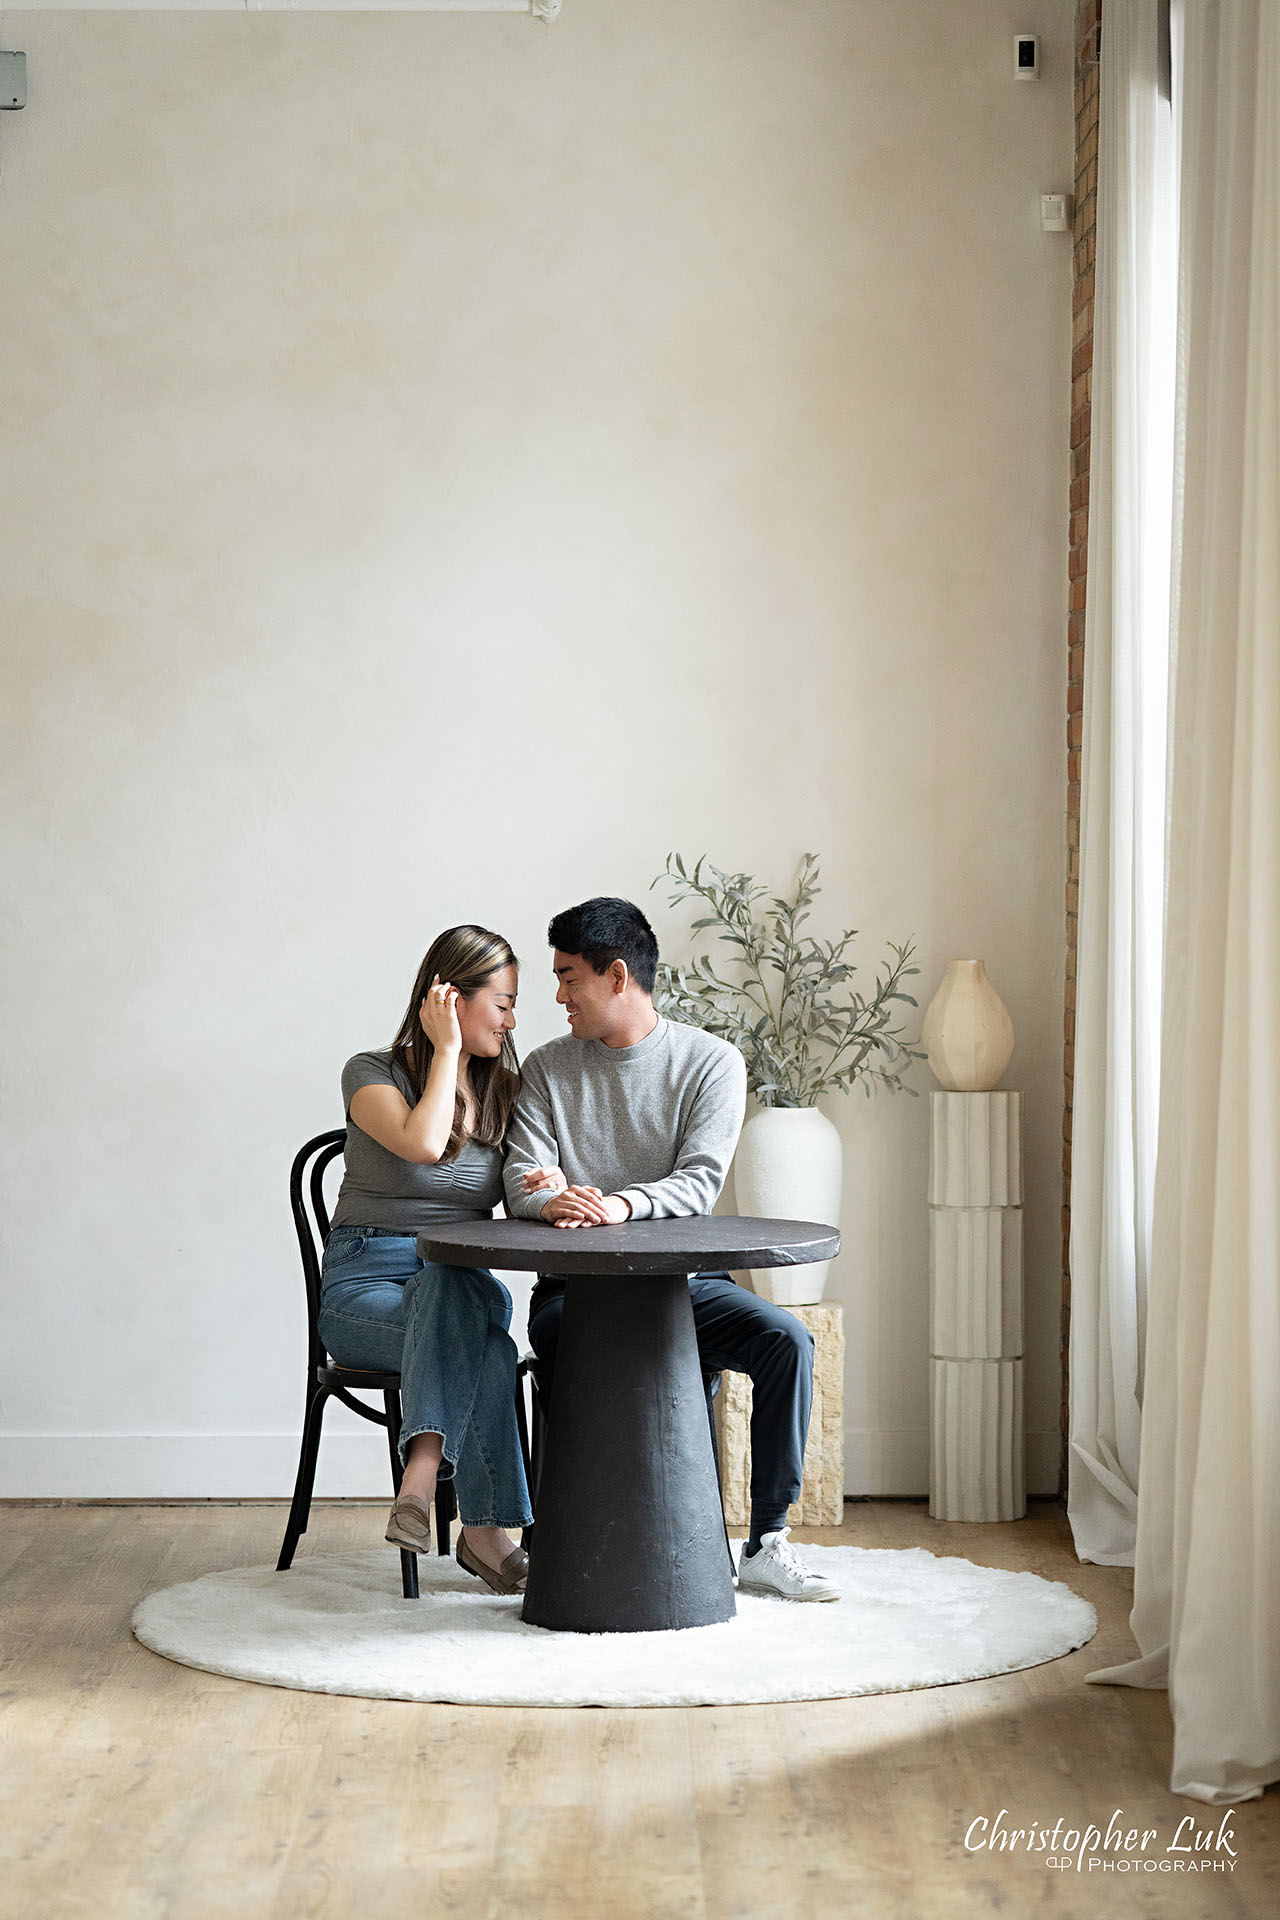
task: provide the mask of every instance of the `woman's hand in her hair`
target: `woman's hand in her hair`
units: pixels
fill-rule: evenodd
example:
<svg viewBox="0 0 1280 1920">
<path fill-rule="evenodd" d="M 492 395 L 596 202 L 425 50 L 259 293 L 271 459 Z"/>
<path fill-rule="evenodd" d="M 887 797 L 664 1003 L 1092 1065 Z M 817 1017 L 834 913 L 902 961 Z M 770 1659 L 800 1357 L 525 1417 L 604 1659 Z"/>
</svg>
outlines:
<svg viewBox="0 0 1280 1920">
<path fill-rule="evenodd" d="M 419 1017 L 424 1033 L 437 1053 L 460 1053 L 462 1048 L 462 1035 L 457 1013 L 458 990 L 447 982 L 441 983 L 435 977 L 421 1004 Z"/>
<path fill-rule="evenodd" d="M 524 1192 L 529 1193 L 544 1191 L 549 1195 L 564 1190 L 568 1184 L 565 1176 L 558 1166 L 544 1168 L 537 1168 L 525 1173 L 522 1177 Z"/>
</svg>

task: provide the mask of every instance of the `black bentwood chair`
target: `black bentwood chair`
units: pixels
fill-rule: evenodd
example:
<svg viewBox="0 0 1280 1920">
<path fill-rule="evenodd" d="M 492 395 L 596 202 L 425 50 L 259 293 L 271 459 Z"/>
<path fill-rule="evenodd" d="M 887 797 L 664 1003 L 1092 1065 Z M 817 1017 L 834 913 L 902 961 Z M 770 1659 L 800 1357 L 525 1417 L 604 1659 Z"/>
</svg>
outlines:
<svg viewBox="0 0 1280 1920">
<path fill-rule="evenodd" d="M 331 1397 L 387 1431 L 393 1489 L 398 1495 L 402 1479 L 399 1445 L 401 1414 L 399 1373 L 340 1366 L 330 1361 L 319 1335 L 321 1257 L 330 1232 L 330 1220 L 324 1194 L 324 1178 L 329 1165 L 344 1149 L 347 1133 L 341 1128 L 308 1140 L 295 1157 L 290 1174 L 290 1203 L 304 1271 L 308 1316 L 308 1365 L 306 1399 L 298 1474 L 277 1570 L 290 1568 L 300 1537 L 307 1531 L 325 1406 Z M 458 1511 L 451 1477 L 439 1478 L 434 1502 L 436 1535 L 440 1556 L 450 1551 L 450 1527 Z M 527 1475 L 529 1471 L 529 1439 L 524 1400 L 524 1361 L 518 1367 L 515 1398 L 518 1429 Z M 404 1549 L 400 1553 L 404 1598 L 419 1598 L 417 1555 Z M 383 1411 L 352 1396 L 357 1391 L 375 1392 L 382 1396 Z"/>
</svg>

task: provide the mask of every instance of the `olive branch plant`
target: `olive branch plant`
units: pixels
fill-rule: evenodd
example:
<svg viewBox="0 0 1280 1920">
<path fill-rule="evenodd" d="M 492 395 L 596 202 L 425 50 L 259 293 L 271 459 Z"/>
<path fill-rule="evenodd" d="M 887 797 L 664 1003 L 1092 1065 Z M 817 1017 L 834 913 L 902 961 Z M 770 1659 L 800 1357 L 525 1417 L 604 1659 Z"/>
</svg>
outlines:
<svg viewBox="0 0 1280 1920">
<path fill-rule="evenodd" d="M 767 909 L 759 907 L 770 891 L 746 873 L 726 874 L 702 855 L 689 872 L 680 854 L 671 852 L 650 889 L 668 881 L 671 907 L 691 901 L 709 909 L 692 922 L 693 934 L 715 928 L 715 938 L 733 949 L 728 965 L 739 977 L 725 979 L 705 953 L 697 953 L 687 965 L 658 965 L 657 1010 L 681 1023 L 696 1025 L 736 1046 L 745 1058 L 749 1089 L 765 1107 L 809 1107 L 823 1094 L 860 1085 L 868 1096 L 879 1086 L 910 1092 L 902 1076 L 924 1052 L 907 1044 L 897 1006 L 919 1004 L 901 984 L 920 970 L 910 964 L 915 942 L 888 943 L 893 962 L 882 962 L 872 993 L 862 994 L 850 984 L 857 967 L 848 955 L 857 929 L 826 942 L 800 932 L 818 892 L 819 857 L 804 853 L 793 898 L 769 897 Z"/>
</svg>

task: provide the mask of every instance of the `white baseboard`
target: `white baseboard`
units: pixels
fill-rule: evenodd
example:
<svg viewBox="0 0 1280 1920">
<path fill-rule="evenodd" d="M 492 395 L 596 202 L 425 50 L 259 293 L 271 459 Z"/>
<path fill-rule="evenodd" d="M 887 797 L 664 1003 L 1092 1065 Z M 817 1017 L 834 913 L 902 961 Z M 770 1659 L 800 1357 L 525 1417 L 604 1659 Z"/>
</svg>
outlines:
<svg viewBox="0 0 1280 1920">
<path fill-rule="evenodd" d="M 299 1440 L 298 1434 L 0 1435 L 0 1499 L 222 1499 L 291 1497 L 297 1469 Z M 845 1431 L 845 1483 L 848 1497 L 926 1497 L 929 1489 L 929 1433 L 924 1429 Z M 350 1431 L 327 1426 L 321 1445 L 315 1492 L 318 1497 L 380 1498 L 389 1492 L 390 1474 L 385 1439 L 380 1430 Z M 1056 1431 L 1027 1433 L 1027 1490 L 1030 1495 L 1054 1495 L 1058 1484 L 1059 1435 Z"/>
<path fill-rule="evenodd" d="M 929 1492 L 929 1459 L 930 1437 L 928 1428 L 859 1430 L 845 1429 L 845 1497 L 927 1497 Z M 1055 1496 L 1058 1489 L 1060 1436 L 1056 1430 L 1026 1433 L 1026 1485 L 1029 1496 Z"/>
</svg>

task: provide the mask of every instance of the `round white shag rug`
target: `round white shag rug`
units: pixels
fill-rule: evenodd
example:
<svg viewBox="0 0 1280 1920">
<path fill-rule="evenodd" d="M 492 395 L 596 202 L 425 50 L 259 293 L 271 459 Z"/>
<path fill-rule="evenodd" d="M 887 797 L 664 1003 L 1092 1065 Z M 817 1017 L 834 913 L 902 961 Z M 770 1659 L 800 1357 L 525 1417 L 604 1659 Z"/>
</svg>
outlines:
<svg viewBox="0 0 1280 1920">
<path fill-rule="evenodd" d="M 241 1679 L 302 1690 L 445 1703 L 542 1707 L 711 1705 L 819 1699 L 930 1687 L 1015 1671 L 1058 1658 L 1091 1640 L 1098 1625 L 1093 1607 L 1061 1583 L 914 1550 L 804 1546 L 804 1560 L 843 1587 L 839 1602 L 801 1604 L 739 1592 L 734 1621 L 677 1632 L 585 1635 L 553 1632 L 521 1623 L 519 1599 L 489 1594 L 450 1557 L 420 1557 L 421 1599 L 407 1602 L 401 1595 L 398 1558 L 389 1550 L 303 1556 L 286 1574 L 264 1567 L 215 1572 L 147 1596 L 133 1613 L 133 1632 L 146 1647 L 176 1662 Z"/>
</svg>

